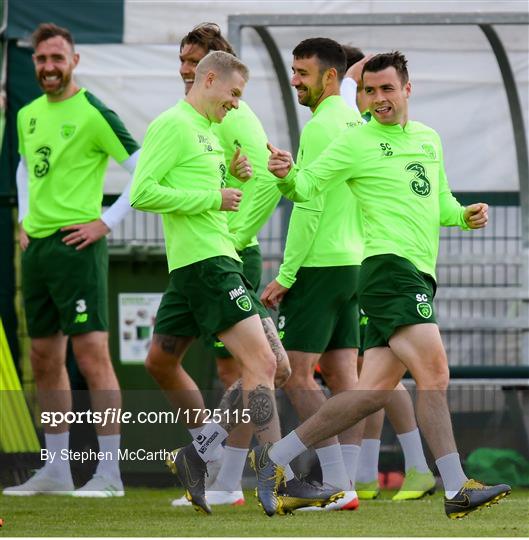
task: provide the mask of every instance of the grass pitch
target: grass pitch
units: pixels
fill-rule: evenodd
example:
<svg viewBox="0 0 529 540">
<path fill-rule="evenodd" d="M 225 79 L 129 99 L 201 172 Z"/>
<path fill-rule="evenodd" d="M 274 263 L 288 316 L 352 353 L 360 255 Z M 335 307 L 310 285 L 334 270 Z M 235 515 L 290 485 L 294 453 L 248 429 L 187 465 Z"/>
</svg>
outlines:
<svg viewBox="0 0 529 540">
<path fill-rule="evenodd" d="M 213 506 L 214 515 L 208 516 L 200 515 L 190 508 L 171 508 L 170 500 L 181 495 L 181 490 L 165 489 L 128 488 L 125 498 L 107 499 L 78 499 L 57 496 L 13 497 L 0 496 L 0 516 L 4 521 L 0 536 L 102 536 L 200 536 L 204 537 L 225 536 L 243 537 L 258 536 L 262 537 L 283 536 L 289 537 L 334 536 L 510 536 L 529 536 L 529 489 L 518 489 L 497 505 L 473 513 L 462 520 L 450 520 L 444 515 L 441 493 L 419 501 L 393 502 L 389 499 L 394 492 L 384 491 L 381 500 L 362 501 L 359 510 L 352 512 L 314 512 L 269 518 L 263 514 L 251 492 L 246 492 L 246 505 L 239 507 Z"/>
</svg>

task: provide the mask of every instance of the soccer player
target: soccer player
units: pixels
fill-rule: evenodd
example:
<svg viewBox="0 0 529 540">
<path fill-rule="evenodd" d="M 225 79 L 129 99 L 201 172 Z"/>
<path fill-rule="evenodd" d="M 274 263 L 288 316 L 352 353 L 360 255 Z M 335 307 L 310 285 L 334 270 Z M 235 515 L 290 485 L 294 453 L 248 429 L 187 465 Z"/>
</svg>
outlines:
<svg viewBox="0 0 529 540">
<path fill-rule="evenodd" d="M 487 486 L 467 478 L 462 468 L 454 439 L 446 395 L 449 378 L 448 362 L 436 321 L 433 300 L 436 288 L 435 271 L 440 226 L 459 226 L 464 230 L 486 227 L 488 217 L 487 206 L 484 202 L 462 207 L 451 194 L 444 169 L 441 141 L 436 132 L 423 124 L 408 119 L 408 101 L 411 91 L 406 59 L 399 51 L 375 56 L 364 65 L 362 79 L 372 119 L 368 124 L 343 131 L 318 159 L 305 168 L 293 168 L 290 153 L 272 147 L 269 169 L 280 178 L 278 184 L 283 194 L 298 202 L 309 200 L 345 182 L 359 199 L 365 227 L 365 250 L 359 278 L 359 302 L 369 319 L 366 331 L 364 363 L 356 390 L 339 394 L 326 401 L 316 413 L 298 428 L 273 445 L 258 446 L 251 452 L 257 467 L 259 500 L 270 516 L 277 505 L 276 486 L 280 481 L 283 466 L 311 446 L 342 431 L 383 406 L 407 369 L 416 381 L 417 395 L 416 409 L 418 422 L 437 464 L 445 489 L 445 513 L 452 518 L 462 517 L 477 508 L 494 503 L 511 492 L 506 484 Z"/>
<path fill-rule="evenodd" d="M 254 291 L 258 290 L 261 281 L 262 261 L 256 234 L 274 211 L 281 196 L 276 186 L 275 178 L 267 169 L 268 162 L 267 137 L 258 118 L 243 100 L 239 100 L 239 107 L 231 109 L 221 123 L 213 123 L 212 128 L 224 152 L 225 158 L 228 163 L 239 148 L 248 157 L 252 165 L 253 176 L 244 183 L 227 173 L 226 186 L 242 190 L 242 198 L 237 212 L 227 213 L 228 227 L 243 265 L 242 272 L 251 285 Z M 253 430 L 250 424 L 240 424 L 230 434 L 225 447 L 220 446 L 212 461 L 208 465 L 207 501 L 210 505 L 223 504 L 244 504 L 244 497 L 241 487 L 241 479 Z M 165 391 L 175 408 L 189 406 L 195 409 L 203 409 L 204 405 L 200 391 L 181 364 L 182 358 L 175 354 L 171 344 L 176 338 L 168 334 L 172 329 L 157 325 L 146 364 L 148 371 Z M 193 86 L 197 64 L 211 51 L 222 51 L 235 55 L 231 46 L 222 35 L 219 27 L 213 23 L 202 23 L 191 30 L 182 40 L 180 46 L 180 72 L 187 95 Z M 224 346 L 223 342 L 212 336 L 206 336 L 207 343 L 215 353 L 219 378 L 227 389 L 240 378 L 240 367 L 238 362 Z M 278 362 L 275 380 L 276 386 L 281 386 L 289 375 L 288 360 L 271 319 L 265 311 L 262 323 Z M 193 438 L 201 432 L 203 426 L 201 422 L 188 426 Z M 190 505 L 185 496 L 173 501 L 173 506 Z M 190 404 L 184 402 L 186 398 L 195 401 Z"/>
<path fill-rule="evenodd" d="M 266 288 L 261 297 L 265 306 L 275 308 L 279 304 L 278 326 L 284 346 L 289 357 L 292 373 L 284 388 L 300 419 L 305 420 L 317 411 L 326 398 L 312 375 L 318 361 L 335 394 L 352 389 L 357 380 L 356 360 L 359 342 L 357 278 L 363 251 L 362 226 L 357 202 L 346 185 L 342 184 L 308 202 L 295 203 L 291 216 L 283 260 L 278 275 Z M 296 89 L 299 103 L 311 109 L 313 116 L 302 130 L 297 165 L 304 168 L 319 156 L 340 131 L 362 122 L 360 115 L 345 103 L 340 94 L 340 82 L 345 72 L 346 62 L 345 54 L 340 44 L 328 38 L 311 38 L 303 41 L 294 48 L 291 83 Z M 358 500 L 354 487 L 356 467 L 363 428 L 361 424 L 340 435 L 321 442 L 315 448 L 322 470 L 323 484 L 346 492 L 346 496 L 324 509 L 357 509 Z"/>
<path fill-rule="evenodd" d="M 435 491 L 436 481 L 427 464 L 416 422 L 412 400 L 402 383 L 399 383 L 393 395 L 384 408 L 366 417 L 360 453 L 358 461 L 356 484 L 359 499 L 372 499 L 378 497 L 380 490 L 378 479 L 378 460 L 385 411 L 396 433 L 404 454 L 405 466 L 405 479 L 399 491 L 393 496 L 393 500 L 405 500 L 418 499 Z M 342 45 L 347 58 L 347 71 L 341 85 L 341 94 L 349 105 L 366 114 L 364 119 L 370 119 L 366 97 L 362 87 L 361 75 L 364 64 L 374 55 L 365 55 L 360 49 L 347 45 Z M 360 333 L 362 344 L 368 318 L 362 311 L 360 318 Z M 359 370 L 363 360 L 363 347 L 361 346 L 358 359 Z"/>
<path fill-rule="evenodd" d="M 70 31 L 50 23 L 42 23 L 33 34 L 33 59 L 37 80 L 44 94 L 20 110 L 17 118 L 20 160 L 17 172 L 20 214 L 23 219 L 20 231 L 22 254 L 23 295 L 29 335 L 31 339 L 31 361 L 42 412 L 70 412 L 72 404 L 70 383 L 65 366 L 67 341 L 70 336 L 79 369 L 87 381 L 93 408 L 97 411 L 121 407 L 120 389 L 111 362 L 108 347 L 107 249 L 105 237 L 129 209 L 127 188 L 114 205 L 101 216 L 104 175 L 109 155 L 132 174 L 139 148 L 118 117 L 86 89 L 78 87 L 72 74 L 79 61 Z M 118 463 L 119 425 L 97 426 L 99 450 L 112 458 L 99 461 L 94 478 L 75 492 L 69 462 L 60 452 L 69 448 L 68 424 L 62 423 L 55 427 L 45 426 L 45 442 L 49 457 L 44 467 L 23 484 L 5 489 L 3 495 L 68 494 L 84 497 L 110 497 L 124 494 Z"/>
</svg>

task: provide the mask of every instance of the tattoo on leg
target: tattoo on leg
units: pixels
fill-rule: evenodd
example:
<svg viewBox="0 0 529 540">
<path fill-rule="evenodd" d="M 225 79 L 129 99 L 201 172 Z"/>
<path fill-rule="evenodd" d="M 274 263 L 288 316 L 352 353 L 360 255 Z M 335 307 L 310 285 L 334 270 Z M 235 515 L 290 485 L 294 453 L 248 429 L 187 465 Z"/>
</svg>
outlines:
<svg viewBox="0 0 529 540">
<path fill-rule="evenodd" d="M 262 428 L 271 422 L 274 416 L 275 410 L 273 391 L 263 385 L 258 385 L 255 389 L 250 391 L 248 395 L 248 404 L 250 417 L 256 428 Z"/>
<path fill-rule="evenodd" d="M 183 341 L 189 339 L 178 336 L 173 336 L 157 334 L 153 334 L 153 342 L 157 344 L 164 352 L 168 354 L 177 355 L 181 354 L 183 350 L 187 347 L 187 344 L 184 344 Z"/>
<path fill-rule="evenodd" d="M 243 402 L 242 389 L 242 382 L 240 378 L 225 392 L 219 404 L 220 411 L 229 411 L 229 414 L 222 414 L 221 426 L 229 433 L 237 424 L 236 420 L 240 420 L 242 417 Z"/>
<path fill-rule="evenodd" d="M 278 364 L 286 358 L 286 353 L 278 335 L 274 324 L 271 318 L 267 318 L 261 320 L 266 337 L 274 355 L 276 358 Z"/>
</svg>

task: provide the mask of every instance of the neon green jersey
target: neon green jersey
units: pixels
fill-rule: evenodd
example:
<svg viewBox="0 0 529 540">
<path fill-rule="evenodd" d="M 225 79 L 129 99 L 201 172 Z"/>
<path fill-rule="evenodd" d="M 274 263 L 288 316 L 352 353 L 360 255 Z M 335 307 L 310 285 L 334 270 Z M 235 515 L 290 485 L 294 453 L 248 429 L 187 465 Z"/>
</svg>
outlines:
<svg viewBox="0 0 529 540">
<path fill-rule="evenodd" d="M 17 123 L 20 154 L 27 162 L 29 199 L 28 212 L 23 221 L 23 226 L 28 235 L 40 238 L 48 236 L 64 226 L 96 220 L 100 217 L 105 170 L 110 155 L 120 164 L 140 148 L 130 135 L 117 115 L 82 87 L 74 96 L 59 102 L 51 102 L 43 95 L 21 109 L 18 114 Z"/>
<path fill-rule="evenodd" d="M 224 186 L 226 179 L 226 167 L 223 150 L 213 132 L 209 121 L 185 101 L 181 100 L 173 107 L 163 113 L 151 123 L 147 131 L 135 172 L 130 194 L 131 205 L 138 209 L 162 214 L 169 271 L 215 256 L 229 256 L 240 261 L 235 251 L 228 228 L 227 212 L 220 211 L 222 200 L 220 189 Z"/>
<path fill-rule="evenodd" d="M 445 174 L 442 146 L 438 134 L 432 129 L 418 122 L 408 121 L 404 128 L 400 125 L 381 125 L 374 117 L 369 123 L 343 131 L 317 160 L 304 169 L 293 168 L 284 180 L 277 184 L 286 197 L 299 201 L 308 200 L 346 182 L 360 203 L 364 229 L 364 258 L 381 254 L 394 254 L 410 260 L 419 270 L 435 277 L 435 267 L 438 250 L 440 226 L 459 226 L 463 229 L 469 229 L 464 220 L 464 209 L 452 195 Z"/>
<path fill-rule="evenodd" d="M 267 169 L 269 153 L 267 146 L 268 140 L 260 121 L 250 108 L 245 102 L 239 101 L 239 109 L 232 109 L 220 124 L 213 124 L 212 128 L 224 150 L 227 164 L 229 164 L 237 148 L 241 148 L 241 155 L 247 155 L 253 169 L 253 176 L 245 182 L 241 182 L 228 173 L 227 178 L 227 186 L 243 190 L 243 196 L 238 212 L 231 212 L 228 216 L 228 222 L 230 231 L 234 236 L 235 247 L 239 250 L 258 244 L 256 235 L 273 212 L 281 197 L 276 185 L 275 177 Z"/>
<path fill-rule="evenodd" d="M 307 202 L 296 202 L 291 214 L 283 261 L 276 279 L 281 285 L 290 288 L 295 281 L 296 274 L 300 267 L 320 267 L 357 265 L 361 263 L 363 252 L 362 225 L 357 201 L 345 183 L 341 183 Z M 362 123 L 359 113 L 347 105 L 341 96 L 329 96 L 320 103 L 311 118 L 302 131 L 297 159 L 297 165 L 302 168 L 306 167 L 315 160 L 336 137 L 337 133 L 345 129 Z"/>
</svg>

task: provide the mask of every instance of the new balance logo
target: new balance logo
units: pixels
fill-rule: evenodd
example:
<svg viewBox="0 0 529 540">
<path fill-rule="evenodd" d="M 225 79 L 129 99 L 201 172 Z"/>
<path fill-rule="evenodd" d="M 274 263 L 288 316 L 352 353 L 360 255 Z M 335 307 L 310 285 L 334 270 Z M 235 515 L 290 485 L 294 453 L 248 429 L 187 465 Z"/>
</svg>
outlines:
<svg viewBox="0 0 529 540">
<path fill-rule="evenodd" d="M 81 323 L 86 323 L 88 319 L 88 314 L 84 313 L 80 313 L 82 314 L 77 314 L 74 320 L 74 324 Z"/>
<path fill-rule="evenodd" d="M 245 294 L 246 292 L 243 286 L 242 285 L 237 288 L 229 291 L 229 296 L 230 300 L 233 300 L 238 297 Z"/>
</svg>

